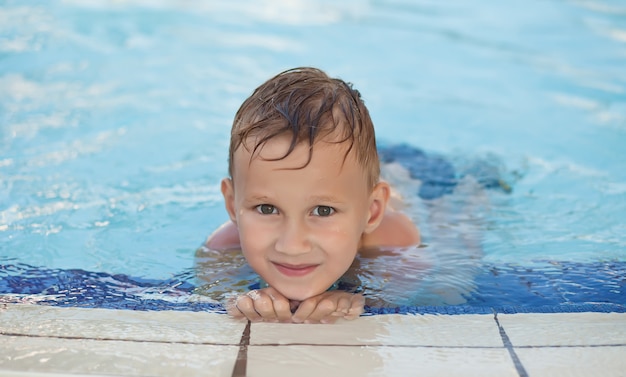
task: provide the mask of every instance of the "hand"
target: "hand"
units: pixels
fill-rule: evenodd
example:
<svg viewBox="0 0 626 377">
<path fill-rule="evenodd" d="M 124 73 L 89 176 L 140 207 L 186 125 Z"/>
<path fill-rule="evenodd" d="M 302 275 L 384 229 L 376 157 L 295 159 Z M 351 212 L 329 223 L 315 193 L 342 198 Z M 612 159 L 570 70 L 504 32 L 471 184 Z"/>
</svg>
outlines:
<svg viewBox="0 0 626 377">
<path fill-rule="evenodd" d="M 258 322 L 262 321 L 269 322 L 292 322 L 291 304 L 289 300 L 273 288 L 269 287 L 263 289 L 250 291 L 243 295 L 238 296 L 227 303 L 226 307 L 228 314 L 236 318 L 246 318 L 252 322 Z"/>
<path fill-rule="evenodd" d="M 334 323 L 340 318 L 351 320 L 357 318 L 363 313 L 365 301 L 361 294 L 353 294 L 341 291 L 328 291 L 321 294 L 302 301 L 291 318 L 294 323 Z"/>
</svg>

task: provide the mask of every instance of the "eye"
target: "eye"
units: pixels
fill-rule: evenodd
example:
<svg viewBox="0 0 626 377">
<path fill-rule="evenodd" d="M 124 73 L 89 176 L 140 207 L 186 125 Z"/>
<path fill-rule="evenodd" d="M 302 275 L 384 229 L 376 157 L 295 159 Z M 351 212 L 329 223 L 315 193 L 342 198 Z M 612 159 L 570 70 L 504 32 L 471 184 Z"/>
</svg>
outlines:
<svg viewBox="0 0 626 377">
<path fill-rule="evenodd" d="M 263 204 L 256 206 L 256 210 L 260 213 L 266 215 L 275 214 L 279 213 L 278 212 L 275 206 L 268 204 Z"/>
<path fill-rule="evenodd" d="M 327 206 L 317 206 L 312 210 L 313 215 L 317 216 L 326 217 L 331 215 L 335 212 L 334 208 Z"/>
</svg>

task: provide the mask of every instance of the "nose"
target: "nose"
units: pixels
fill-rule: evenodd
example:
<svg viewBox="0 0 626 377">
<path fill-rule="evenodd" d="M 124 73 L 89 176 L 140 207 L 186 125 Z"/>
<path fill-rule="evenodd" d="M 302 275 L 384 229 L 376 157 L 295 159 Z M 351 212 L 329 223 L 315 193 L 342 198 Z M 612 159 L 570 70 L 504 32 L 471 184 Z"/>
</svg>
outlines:
<svg viewBox="0 0 626 377">
<path fill-rule="evenodd" d="M 276 250 L 281 253 L 291 255 L 297 255 L 304 254 L 311 251 L 311 244 L 309 240 L 309 232 L 306 225 L 302 222 L 293 220 L 287 220 L 282 228 L 275 245 Z"/>
</svg>

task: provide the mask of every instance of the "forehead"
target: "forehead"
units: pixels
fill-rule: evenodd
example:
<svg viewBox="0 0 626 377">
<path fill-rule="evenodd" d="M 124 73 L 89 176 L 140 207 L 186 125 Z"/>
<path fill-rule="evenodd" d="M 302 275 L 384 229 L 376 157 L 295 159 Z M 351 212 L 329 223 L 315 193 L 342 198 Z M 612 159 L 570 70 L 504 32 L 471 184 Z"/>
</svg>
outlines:
<svg viewBox="0 0 626 377">
<path fill-rule="evenodd" d="M 331 179 L 347 175 L 352 179 L 365 178 L 366 174 L 356 160 L 354 149 L 350 149 L 349 141 L 339 142 L 331 138 L 326 138 L 319 140 L 311 147 L 305 142 L 299 142 L 290 153 L 291 135 L 281 135 L 268 140 L 254 151 L 255 140 L 252 138 L 244 143 L 236 150 L 233 156 L 233 178 L 241 178 L 243 174 L 249 174 L 250 170 L 265 169 L 272 171 L 284 171 L 287 176 L 289 172 L 297 173 L 301 172 Z"/>
</svg>

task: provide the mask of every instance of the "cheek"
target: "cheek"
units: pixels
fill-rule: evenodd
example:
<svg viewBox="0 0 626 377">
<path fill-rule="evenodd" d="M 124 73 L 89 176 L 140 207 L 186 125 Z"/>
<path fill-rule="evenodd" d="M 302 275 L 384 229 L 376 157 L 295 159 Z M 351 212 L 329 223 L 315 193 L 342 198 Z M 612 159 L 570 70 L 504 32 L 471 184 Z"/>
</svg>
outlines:
<svg viewBox="0 0 626 377">
<path fill-rule="evenodd" d="M 241 246 L 244 251 L 249 251 L 261 249 L 265 247 L 267 243 L 271 242 L 274 233 L 270 224 L 262 222 L 252 214 L 241 214 L 238 219 L 238 228 Z"/>
<path fill-rule="evenodd" d="M 343 244 L 334 244 L 332 249 L 326 248 L 329 265 L 337 279 L 348 270 L 356 258 L 358 245 L 353 242 L 347 242 Z"/>
<path fill-rule="evenodd" d="M 362 232 L 359 227 L 354 224 L 347 226 L 344 224 L 343 226 L 337 225 L 328 227 L 324 229 L 318 234 L 317 241 L 327 253 L 331 254 L 338 259 L 349 259 L 355 255 L 361 238 Z"/>
<path fill-rule="evenodd" d="M 330 224 L 325 224 L 327 225 L 320 228 L 324 235 L 325 238 L 333 238 L 335 242 L 346 243 L 358 243 L 364 231 L 366 222 L 360 212 L 349 216 L 343 217 L 339 220 Z"/>
<path fill-rule="evenodd" d="M 242 253 L 248 263 L 255 271 L 259 269 L 263 260 L 265 260 L 267 255 L 267 242 L 261 237 L 262 233 L 260 233 L 253 227 L 246 226 L 245 223 L 240 225 L 239 229 L 240 233 L 240 245 Z"/>
</svg>

